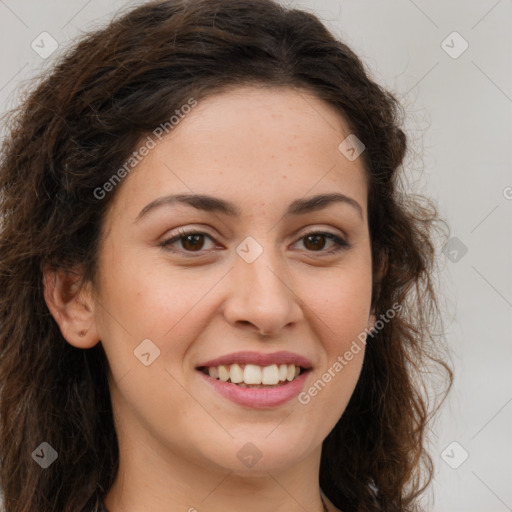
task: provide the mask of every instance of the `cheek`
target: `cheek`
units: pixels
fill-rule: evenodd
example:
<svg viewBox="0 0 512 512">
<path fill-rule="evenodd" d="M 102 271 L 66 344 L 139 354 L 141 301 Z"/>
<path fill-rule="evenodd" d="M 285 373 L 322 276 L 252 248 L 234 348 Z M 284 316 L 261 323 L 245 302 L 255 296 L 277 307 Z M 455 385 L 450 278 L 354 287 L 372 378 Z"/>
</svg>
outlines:
<svg viewBox="0 0 512 512">
<path fill-rule="evenodd" d="M 327 427 L 325 436 L 338 421 L 349 402 L 361 373 L 366 346 L 364 340 L 370 312 L 371 290 L 371 279 L 363 273 L 350 275 L 343 279 L 338 275 L 337 284 L 328 283 L 316 292 L 317 299 L 314 311 L 321 314 L 313 321 L 318 330 L 315 335 L 322 345 L 320 351 L 324 356 L 320 370 L 299 397 L 299 402 L 304 405 L 312 415 L 322 417 L 322 422 L 318 425 L 319 431 Z"/>
<path fill-rule="evenodd" d="M 109 271 L 103 272 L 102 291 L 102 302 L 104 307 L 100 309 L 100 336 L 107 340 L 111 353 L 115 350 L 114 359 L 123 360 L 123 366 L 132 364 L 133 352 L 143 340 L 149 339 L 159 348 L 161 356 L 172 355 L 174 360 L 179 360 L 191 340 L 197 338 L 204 329 L 209 315 L 199 313 L 204 306 L 204 299 L 219 281 L 219 277 L 211 273 L 172 268 L 166 262 L 148 263 L 149 258 L 141 256 L 137 259 L 136 255 L 130 258 L 117 253 L 116 263 L 105 261 L 105 268 Z"/>
<path fill-rule="evenodd" d="M 320 320 L 315 323 L 323 331 L 319 339 L 325 340 L 326 347 L 332 358 L 332 351 L 344 350 L 347 345 L 362 332 L 367 328 L 369 319 L 372 290 L 371 262 L 369 258 L 362 257 L 355 265 L 347 265 L 318 282 L 309 294 L 309 304 L 314 315 Z"/>
<path fill-rule="evenodd" d="M 371 260 L 368 254 L 359 253 L 357 258 L 349 260 L 328 278 L 318 281 L 313 293 L 309 293 L 309 304 L 311 308 L 311 319 L 310 324 L 316 326 L 315 336 L 322 344 L 321 350 L 324 354 L 321 372 L 303 396 L 303 404 L 309 400 L 333 422 L 337 421 L 348 403 L 359 378 L 365 354 L 365 338 L 369 320 L 372 289 Z"/>
</svg>

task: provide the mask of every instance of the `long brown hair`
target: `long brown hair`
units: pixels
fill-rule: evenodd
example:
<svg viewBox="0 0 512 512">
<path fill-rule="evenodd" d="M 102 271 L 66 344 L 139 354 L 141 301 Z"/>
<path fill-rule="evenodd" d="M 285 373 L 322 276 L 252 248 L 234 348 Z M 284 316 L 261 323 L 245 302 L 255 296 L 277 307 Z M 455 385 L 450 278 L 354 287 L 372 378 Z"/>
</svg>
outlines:
<svg viewBox="0 0 512 512">
<path fill-rule="evenodd" d="M 369 336 L 361 376 L 346 410 L 323 444 L 319 485 L 333 503 L 344 511 L 417 511 L 418 496 L 432 479 L 433 465 L 426 448 L 429 420 L 443 400 L 429 404 L 427 368 L 440 369 L 445 397 L 453 378 L 441 349 L 440 316 L 434 273 L 436 267 L 434 232 L 441 224 L 430 200 L 404 193 L 398 170 L 407 151 L 406 136 L 400 127 L 403 108 L 392 94 L 373 82 L 359 58 L 344 44 L 333 36 L 313 14 L 284 7 L 271 0 L 171 0 L 146 3 L 114 19 L 108 26 L 87 35 L 61 57 L 6 120 L 9 131 L 2 148 L 0 175 L 0 481 L 7 512 L 76 512 L 90 508 L 94 496 L 102 498 L 112 485 L 118 468 L 119 454 L 107 380 L 108 364 L 101 343 L 88 350 L 79 350 L 65 341 L 43 298 L 42 266 L 65 269 L 83 266 L 83 282 L 94 280 L 104 214 L 119 187 L 99 199 L 93 192 L 104 185 L 127 159 L 139 142 L 192 97 L 198 100 L 218 91 L 250 83 L 307 90 L 335 108 L 366 147 L 362 157 L 369 182 L 368 203 L 374 277 L 372 307 L 378 317 L 399 303 L 402 309 L 373 336 Z M 34 462 L 32 453 L 44 441 L 58 451 L 58 459 L 46 470 Z"/>
</svg>

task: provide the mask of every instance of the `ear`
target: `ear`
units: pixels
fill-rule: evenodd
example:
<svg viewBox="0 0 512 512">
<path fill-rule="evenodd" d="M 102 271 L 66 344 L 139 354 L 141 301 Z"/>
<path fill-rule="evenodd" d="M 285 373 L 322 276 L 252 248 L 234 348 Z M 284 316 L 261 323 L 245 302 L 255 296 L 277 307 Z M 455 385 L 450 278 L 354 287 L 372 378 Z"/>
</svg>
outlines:
<svg viewBox="0 0 512 512">
<path fill-rule="evenodd" d="M 97 332 L 94 314 L 94 303 L 91 284 L 87 283 L 80 291 L 79 286 L 81 276 L 80 272 L 73 270 L 54 270 L 47 266 L 43 272 L 44 299 L 52 315 L 59 326 L 63 337 L 73 346 L 84 349 L 91 348 L 100 341 Z"/>
</svg>

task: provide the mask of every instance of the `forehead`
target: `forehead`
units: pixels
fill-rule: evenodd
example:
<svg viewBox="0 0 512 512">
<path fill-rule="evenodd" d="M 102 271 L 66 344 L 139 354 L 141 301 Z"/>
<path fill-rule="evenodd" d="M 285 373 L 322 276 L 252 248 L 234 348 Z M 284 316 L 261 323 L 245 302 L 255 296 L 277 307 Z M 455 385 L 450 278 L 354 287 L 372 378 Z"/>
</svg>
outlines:
<svg viewBox="0 0 512 512">
<path fill-rule="evenodd" d="M 266 207 L 291 202 L 298 197 L 312 193 L 338 192 L 353 196 L 366 210 L 366 176 L 361 158 L 351 161 L 340 151 L 339 145 L 350 133 L 349 127 L 341 115 L 332 107 L 308 92 L 289 88 L 243 87 L 206 97 L 184 115 L 168 134 L 163 136 L 128 176 L 117 199 L 122 204 L 125 212 L 134 205 L 140 209 L 163 193 L 200 193 L 221 197 L 241 205 Z"/>
</svg>

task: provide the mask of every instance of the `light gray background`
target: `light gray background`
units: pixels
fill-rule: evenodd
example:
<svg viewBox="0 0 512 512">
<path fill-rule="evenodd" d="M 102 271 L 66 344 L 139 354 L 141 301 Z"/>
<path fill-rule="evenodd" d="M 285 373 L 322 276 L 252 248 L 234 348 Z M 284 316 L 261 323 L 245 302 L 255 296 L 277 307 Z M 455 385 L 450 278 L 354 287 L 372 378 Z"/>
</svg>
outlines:
<svg viewBox="0 0 512 512">
<path fill-rule="evenodd" d="M 452 236 L 461 242 L 442 253 L 440 248 L 447 334 L 453 357 L 455 380 L 453 391 L 435 427 L 432 446 L 436 475 L 432 490 L 424 499 L 428 509 L 438 512 L 512 512 L 512 338 L 511 334 L 512 306 L 512 79 L 512 0 L 453 1 L 399 0 L 282 0 L 316 13 L 329 27 L 361 56 L 378 82 L 394 91 L 407 110 L 406 126 L 412 149 L 405 164 L 411 189 L 426 193 L 437 200 L 440 214 L 449 221 Z M 0 0 L 0 110 L 4 111 L 15 104 L 22 83 L 52 63 L 52 59 L 84 32 L 107 22 L 119 8 L 142 3 L 123 0 Z M 41 58 L 30 46 L 45 30 L 60 44 L 58 50 L 47 59 Z M 463 48 L 464 40 L 470 45 L 465 52 L 453 59 Z M 465 450 L 470 456 L 460 465 Z"/>
</svg>

